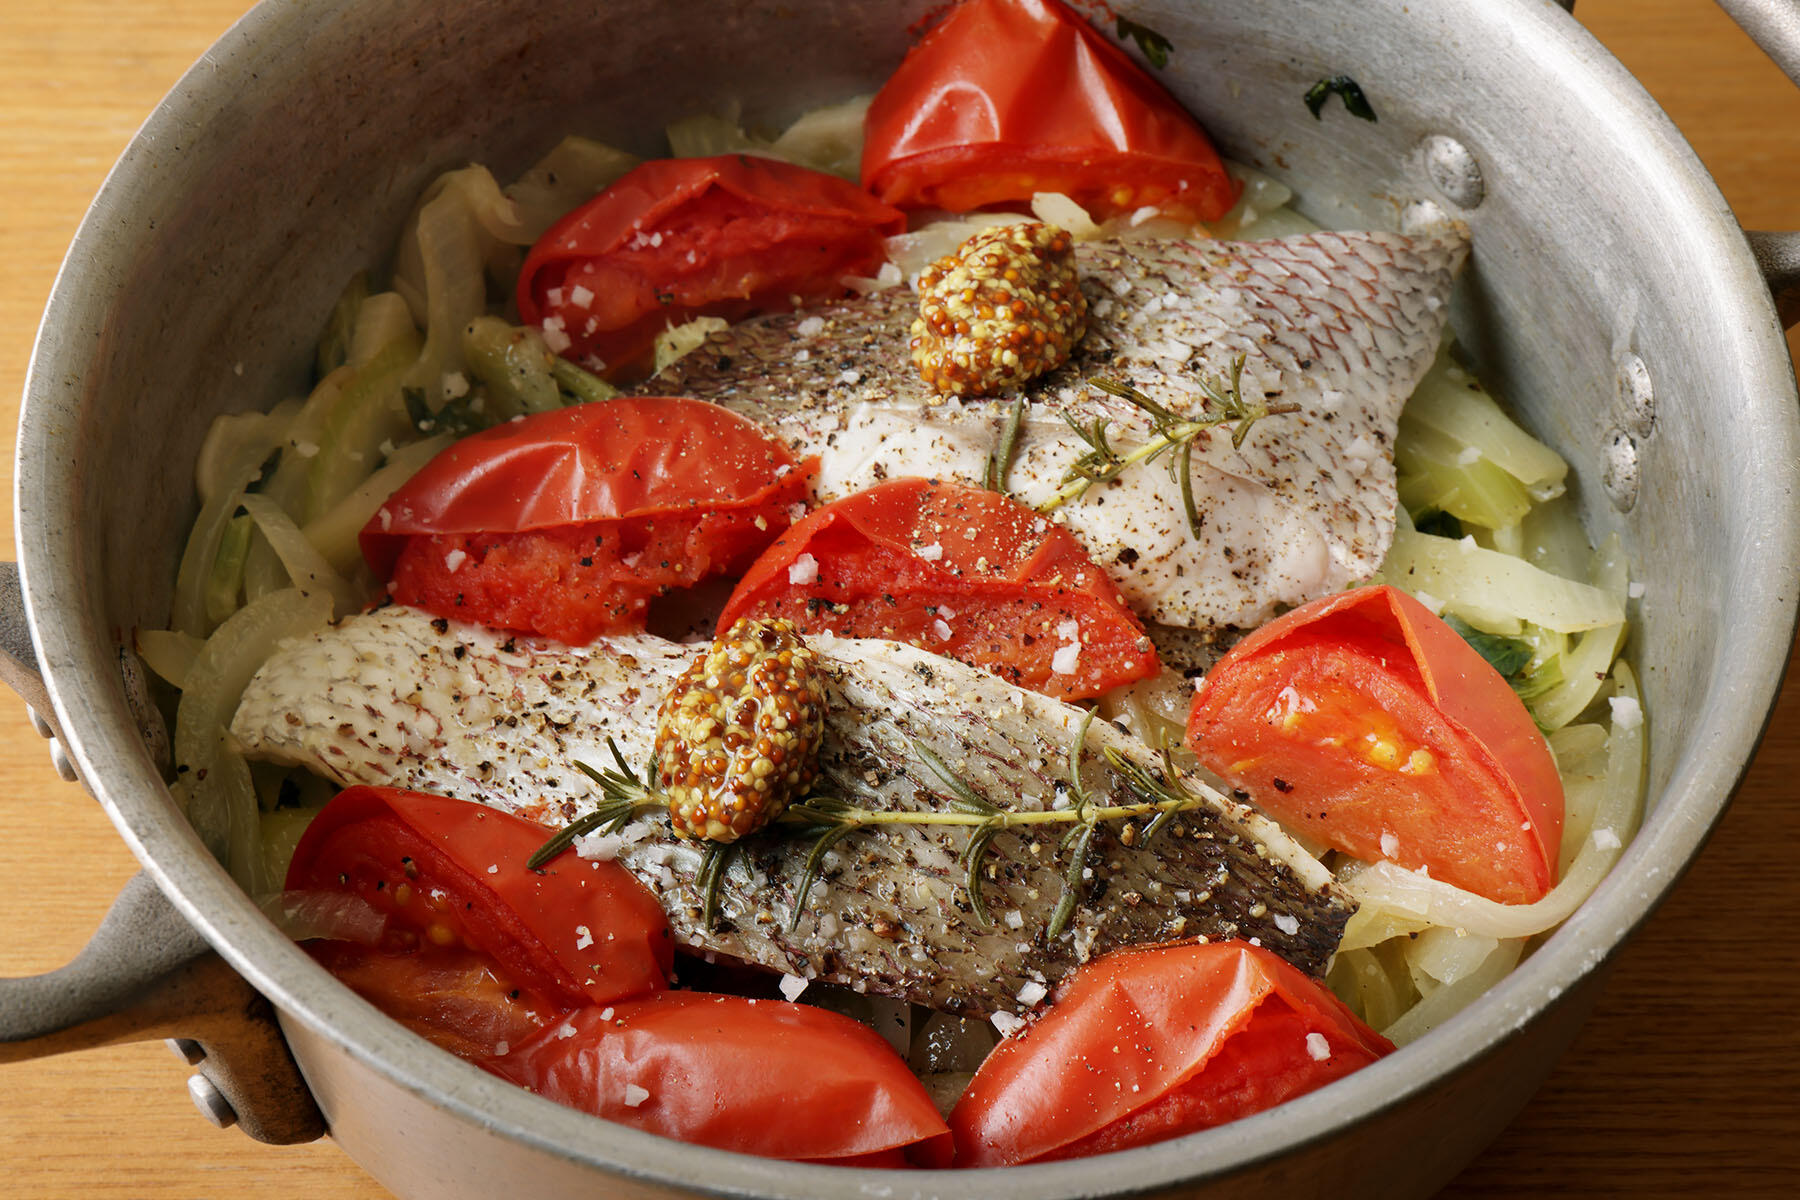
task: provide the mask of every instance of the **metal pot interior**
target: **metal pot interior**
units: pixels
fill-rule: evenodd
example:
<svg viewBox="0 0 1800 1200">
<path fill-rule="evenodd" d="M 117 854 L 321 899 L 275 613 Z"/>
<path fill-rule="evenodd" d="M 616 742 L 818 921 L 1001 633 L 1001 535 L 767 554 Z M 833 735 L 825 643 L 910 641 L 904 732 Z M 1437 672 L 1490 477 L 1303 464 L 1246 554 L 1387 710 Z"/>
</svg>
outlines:
<svg viewBox="0 0 1800 1200">
<path fill-rule="evenodd" d="M 648 1189 L 836 1195 L 843 1172 L 751 1162 L 602 1125 L 503 1087 L 379 1020 L 261 920 L 175 813 L 125 703 L 116 659 L 132 628 L 165 622 L 176 558 L 195 509 L 191 466 L 210 419 L 304 390 L 312 340 L 339 288 L 356 269 L 382 261 L 421 187 L 439 170 L 477 160 L 507 179 L 571 131 L 656 154 L 665 121 L 735 103 L 750 122 L 776 124 L 815 104 L 874 89 L 905 51 L 907 26 L 930 6 L 761 0 L 583 5 L 265 2 L 188 74 L 134 142 L 83 225 L 52 299 L 27 386 L 18 471 L 19 552 L 40 655 L 74 761 L 142 859 L 212 941 L 284 1010 L 327 1105 L 354 1103 L 332 1059 L 346 1051 L 373 1081 L 460 1121 L 487 1153 L 546 1154 L 576 1169 L 607 1162 Z M 1589 534 L 1620 533 L 1645 586 L 1630 641 L 1652 723 L 1649 823 L 1598 895 L 1482 1004 L 1411 1048 L 1327 1090 L 1246 1122 L 1116 1159 L 906 1182 L 945 1194 L 1112 1195 L 1230 1171 L 1343 1128 L 1488 1052 L 1600 964 L 1670 885 L 1710 827 L 1755 747 L 1794 621 L 1796 402 L 1786 351 L 1764 287 L 1721 197 L 1672 127 L 1618 65 L 1553 5 L 1442 0 L 1318 0 L 1303 4 L 1122 4 L 1176 46 L 1164 78 L 1229 155 L 1289 181 L 1304 212 L 1331 226 L 1396 228 L 1405 204 L 1428 199 L 1471 225 L 1475 257 L 1454 306 L 1454 327 L 1482 377 L 1572 462 Z M 1381 119 L 1362 123 L 1333 104 L 1316 120 L 1300 101 L 1311 82 L 1342 72 L 1362 83 Z M 1454 138 L 1479 166 L 1480 198 L 1444 172 L 1442 143 Z M 1601 482 L 1630 450 L 1642 485 L 1625 510 Z"/>
</svg>

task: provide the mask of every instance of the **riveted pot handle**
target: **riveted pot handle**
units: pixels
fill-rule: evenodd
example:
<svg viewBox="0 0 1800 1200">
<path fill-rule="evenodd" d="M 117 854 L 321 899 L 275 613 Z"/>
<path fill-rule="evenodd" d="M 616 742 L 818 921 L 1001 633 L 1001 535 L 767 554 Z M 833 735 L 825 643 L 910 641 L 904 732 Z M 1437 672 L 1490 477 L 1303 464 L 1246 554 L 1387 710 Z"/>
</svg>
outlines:
<svg viewBox="0 0 1800 1200">
<path fill-rule="evenodd" d="M 139 874 L 127 883 L 89 944 L 65 967 L 40 976 L 0 980 L 0 1064 L 81 1049 L 156 1038 L 171 1038 L 199 1071 L 189 1087 L 207 1115 L 220 1124 L 236 1123 L 255 1140 L 276 1144 L 307 1142 L 322 1136 L 326 1127 L 282 1036 L 271 1005 L 205 943 L 147 875 Z"/>
</svg>

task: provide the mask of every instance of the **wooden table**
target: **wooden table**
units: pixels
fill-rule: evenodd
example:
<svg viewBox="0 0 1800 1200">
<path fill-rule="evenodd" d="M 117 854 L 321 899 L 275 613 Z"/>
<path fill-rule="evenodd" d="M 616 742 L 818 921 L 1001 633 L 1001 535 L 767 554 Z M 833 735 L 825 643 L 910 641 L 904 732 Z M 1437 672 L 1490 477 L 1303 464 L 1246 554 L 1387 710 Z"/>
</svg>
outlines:
<svg viewBox="0 0 1800 1200">
<path fill-rule="evenodd" d="M 1800 892 L 1791 875 L 1800 833 L 1800 684 L 1789 687 L 1747 781 L 1709 849 L 1675 895 L 1620 958 L 1609 992 L 1578 1044 L 1527 1111 L 1450 1189 L 1449 1195 L 1791 1195 L 1800 1189 L 1800 1109 L 1792 1098 L 1800 1075 L 1800 941 L 1785 923 Z M 6 0 L 0 38 L 0 304 L 0 428 L 12 427 L 34 330 L 58 264 L 85 206 L 134 129 L 183 70 L 247 7 L 245 0 L 61 0 L 60 4 Z M 82 1053 L 0 1070 L 0 1192 L 16 1198 L 221 1196 L 239 1200 L 338 1200 L 387 1194 L 329 1142 L 275 1149 L 203 1124 L 184 1093 L 185 1068 L 158 1044 Z M 1723 16 L 1703 0 L 1581 0 L 1579 15 L 1641 78 L 1691 139 L 1747 228 L 1800 228 L 1800 96 Z M 0 817 L 0 974 L 24 974 L 57 966 L 77 949 L 135 865 L 95 803 L 56 776 L 20 705 L 8 692 L 0 697 Z M 11 506 L 0 517 L 0 538 L 10 541 Z M 10 494 L 10 457 L 0 469 Z"/>
</svg>

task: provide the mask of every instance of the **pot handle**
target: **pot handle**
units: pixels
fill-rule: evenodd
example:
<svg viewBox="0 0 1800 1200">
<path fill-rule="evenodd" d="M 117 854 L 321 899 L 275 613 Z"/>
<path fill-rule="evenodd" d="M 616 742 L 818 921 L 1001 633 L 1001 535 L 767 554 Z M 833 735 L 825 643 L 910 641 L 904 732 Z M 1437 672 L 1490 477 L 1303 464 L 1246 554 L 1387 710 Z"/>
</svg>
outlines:
<svg viewBox="0 0 1800 1200">
<path fill-rule="evenodd" d="M 1800 8 L 1790 0 L 1717 0 L 1719 6 L 1795 84 L 1800 84 Z M 1773 293 L 1778 315 L 1786 328 L 1800 324 L 1800 233 L 1745 231 L 1754 255 Z"/>
<path fill-rule="evenodd" d="M 310 1142 L 325 1134 L 325 1123 L 282 1036 L 272 1005 L 237 974 L 192 928 L 148 875 L 140 873 L 127 882 L 88 945 L 66 966 L 41 976 L 0 979 L 0 1064 L 130 1041 L 164 1038 L 197 1070 L 188 1087 L 201 1113 L 220 1126 L 236 1124 L 255 1140 L 276 1144 Z M 47 690 L 38 671 L 15 563 L 0 562 L 0 678 L 30 704 L 39 732 L 54 739 Z"/>
<path fill-rule="evenodd" d="M 66 966 L 41 976 L 0 979 L 0 1063 L 153 1038 L 169 1038 L 174 1049 L 198 1068 L 188 1087 L 201 1113 L 220 1126 L 236 1124 L 255 1140 L 275 1144 L 307 1143 L 325 1134 L 325 1123 L 276 1024 L 273 1008 L 197 935 L 149 876 L 141 872 L 128 881 L 87 946 Z"/>
</svg>

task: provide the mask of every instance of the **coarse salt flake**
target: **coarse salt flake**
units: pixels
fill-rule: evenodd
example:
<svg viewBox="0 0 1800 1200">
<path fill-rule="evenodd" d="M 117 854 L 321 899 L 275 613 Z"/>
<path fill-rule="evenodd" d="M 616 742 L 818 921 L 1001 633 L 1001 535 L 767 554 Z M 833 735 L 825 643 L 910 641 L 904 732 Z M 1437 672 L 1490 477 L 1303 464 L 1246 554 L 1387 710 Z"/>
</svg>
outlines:
<svg viewBox="0 0 1800 1200">
<path fill-rule="evenodd" d="M 1048 989 L 1041 983 L 1034 981 L 1028 981 L 1017 991 L 1017 998 L 1020 1003 L 1029 1007 L 1035 1005 L 1045 998 Z"/>
<path fill-rule="evenodd" d="M 1310 1032 L 1306 1035 L 1305 1042 L 1307 1053 L 1312 1060 L 1322 1062 L 1328 1059 L 1331 1054 L 1328 1040 L 1323 1034 L 1316 1032 Z"/>
<path fill-rule="evenodd" d="M 788 582 L 793 585 L 802 586 L 814 583 L 819 577 L 818 563 L 815 557 L 808 553 L 801 553 L 788 567 Z"/>
<path fill-rule="evenodd" d="M 1641 599 L 1645 594 L 1646 588 L 1643 582 L 1634 580 L 1629 583 L 1627 587 L 1627 593 L 1629 598 L 1634 599 Z"/>
<path fill-rule="evenodd" d="M 825 322 L 823 318 L 818 316 L 811 316 L 801 321 L 795 328 L 796 333 L 804 337 L 814 337 L 822 333 L 825 327 Z"/>
<path fill-rule="evenodd" d="M 595 943 L 588 925 L 578 925 L 575 930 L 577 936 L 576 949 L 585 949 Z"/>
<path fill-rule="evenodd" d="M 487 869 L 487 874 L 498 874 L 499 869 L 497 864 L 491 864 Z"/>
<path fill-rule="evenodd" d="M 577 284 L 569 292 L 570 303 L 577 307 L 585 308 L 590 306 L 594 297 L 594 292 L 585 286 Z"/>
<path fill-rule="evenodd" d="M 504 1056 L 508 1054 L 510 1050 L 510 1043 L 505 1041 L 501 1041 L 495 1044 L 495 1053 L 499 1056 Z"/>
<path fill-rule="evenodd" d="M 1634 730 L 1643 724 L 1643 711 L 1640 703 L 1636 698 L 1627 696 L 1616 696 L 1608 699 L 1614 724 L 1621 730 Z"/>
<path fill-rule="evenodd" d="M 1386 858 L 1391 859 L 1398 855 L 1399 847 L 1397 836 L 1390 832 L 1383 832 L 1380 837 L 1380 847 L 1382 855 Z"/>
<path fill-rule="evenodd" d="M 1016 930 L 1024 927 L 1024 919 L 1021 911 L 1016 909 L 1007 911 L 1004 918 L 1008 928 Z"/>
<path fill-rule="evenodd" d="M 1610 827 L 1593 830 L 1592 841 L 1596 847 L 1603 850 L 1610 850 L 1619 849 L 1622 845 L 1621 839 Z"/>
<path fill-rule="evenodd" d="M 918 547 L 915 551 L 918 558 L 928 561 L 936 561 L 942 558 L 943 550 L 941 543 L 935 542 L 929 545 Z"/>
<path fill-rule="evenodd" d="M 854 385 L 861 382 L 862 376 L 860 372 L 855 370 L 844 370 L 837 378 L 837 382 L 847 385 Z"/>
<path fill-rule="evenodd" d="M 1022 1019 L 1010 1013 L 1002 1011 L 997 1011 L 991 1015 L 990 1022 L 1003 1038 L 1008 1037 L 1024 1026 L 1026 1022 Z"/>
<path fill-rule="evenodd" d="M 627 1084 L 624 1090 L 623 1102 L 627 1107 L 636 1108 L 640 1106 L 648 1099 L 650 1094 L 648 1090 L 636 1084 Z"/>
<path fill-rule="evenodd" d="M 1465 446 L 1457 456 L 1457 464 L 1466 466 L 1472 465 L 1482 459 L 1482 453 L 1476 446 Z"/>
<path fill-rule="evenodd" d="M 1273 918 L 1274 925 L 1283 933 L 1292 937 L 1298 933 L 1299 925 L 1298 919 L 1289 914 L 1275 914 Z"/>
<path fill-rule="evenodd" d="M 1054 674 L 1073 675 L 1078 669 L 1080 650 L 1079 643 L 1072 642 L 1059 646 L 1052 656 L 1051 665 Z"/>
<path fill-rule="evenodd" d="M 559 1039 L 565 1040 L 576 1035 L 577 1031 L 572 1022 L 566 1022 L 556 1030 Z"/>
<path fill-rule="evenodd" d="M 933 632 L 939 641 L 944 642 L 951 640 L 953 632 L 950 626 L 942 618 L 934 620 Z"/>
<path fill-rule="evenodd" d="M 791 974 L 784 974 L 779 983 L 779 989 L 783 997 L 790 1002 L 795 1002 L 808 986 L 808 981 L 804 978 Z"/>
<path fill-rule="evenodd" d="M 613 1019 L 615 1011 L 614 1007 L 608 1006 L 602 1010 L 598 1018 L 603 1021 L 609 1021 Z"/>
<path fill-rule="evenodd" d="M 458 548 L 450 551 L 445 555 L 444 560 L 446 570 L 451 573 L 456 572 L 469 556 L 462 549 Z"/>
</svg>

